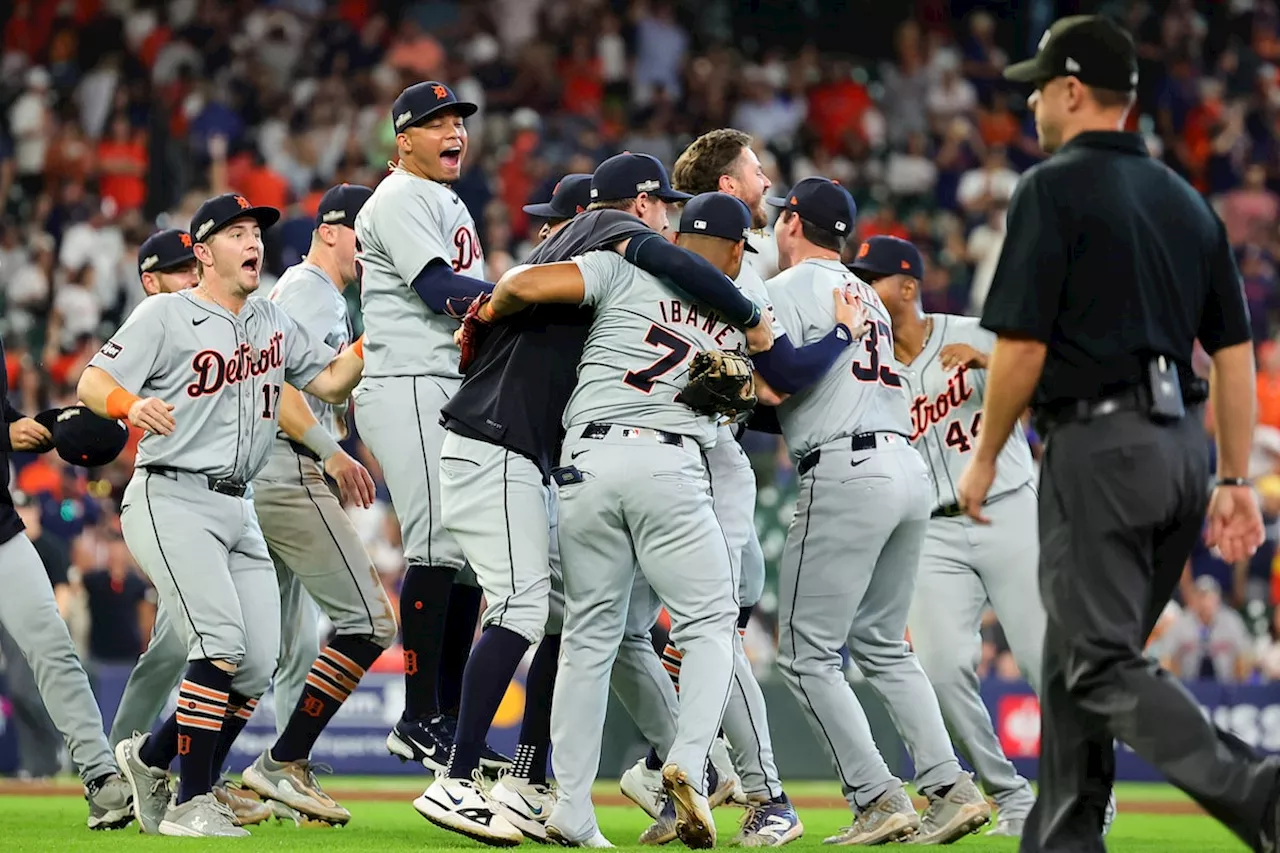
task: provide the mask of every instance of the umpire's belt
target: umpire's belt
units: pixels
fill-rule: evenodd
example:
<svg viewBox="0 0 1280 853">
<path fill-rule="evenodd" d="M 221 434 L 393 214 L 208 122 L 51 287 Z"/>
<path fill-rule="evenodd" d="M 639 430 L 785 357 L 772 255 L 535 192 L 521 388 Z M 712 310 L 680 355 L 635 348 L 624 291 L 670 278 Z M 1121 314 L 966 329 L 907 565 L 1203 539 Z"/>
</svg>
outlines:
<svg viewBox="0 0 1280 853">
<path fill-rule="evenodd" d="M 146 471 L 177 480 L 179 474 L 187 474 L 205 480 L 209 489 L 217 493 L 237 497 L 243 497 L 247 490 L 247 485 L 241 481 L 229 479 L 219 479 L 212 476 L 168 466 L 143 466 Z"/>
<path fill-rule="evenodd" d="M 581 438 L 586 439 L 603 439 L 613 430 L 619 430 L 618 434 L 624 437 L 642 437 L 651 438 L 658 443 L 680 447 L 684 446 L 684 437 L 678 434 L 656 429 L 632 427 L 605 423 L 591 423 L 582 431 Z"/>
<path fill-rule="evenodd" d="M 1073 401 L 1044 410 L 1036 420 L 1035 427 L 1043 435 L 1047 435 L 1052 429 L 1074 422 L 1084 422 L 1122 412 L 1133 412 L 1144 413 L 1150 408 L 1144 392 L 1137 386 L 1124 391 L 1098 399 Z"/>
<path fill-rule="evenodd" d="M 868 451 L 895 441 L 906 441 L 905 437 L 897 433 L 891 432 L 871 432 L 852 435 L 845 438 L 833 440 L 832 444 L 848 440 L 852 451 Z M 820 460 L 821 448 L 812 451 L 800 460 L 796 470 L 798 476 L 802 476 L 817 465 Z"/>
</svg>

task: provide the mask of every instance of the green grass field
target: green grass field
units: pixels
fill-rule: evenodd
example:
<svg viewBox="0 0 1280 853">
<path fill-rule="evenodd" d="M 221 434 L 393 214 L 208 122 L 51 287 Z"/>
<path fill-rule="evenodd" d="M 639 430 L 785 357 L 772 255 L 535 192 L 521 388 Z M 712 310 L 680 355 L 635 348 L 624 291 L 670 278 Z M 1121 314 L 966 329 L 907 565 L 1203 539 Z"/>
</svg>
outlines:
<svg viewBox="0 0 1280 853">
<path fill-rule="evenodd" d="M 479 848 L 483 846 L 435 828 L 415 812 L 409 802 L 421 789 L 412 779 L 339 777 L 326 780 L 326 789 L 361 796 L 346 802 L 353 814 L 352 824 L 340 829 L 297 828 L 289 824 L 274 823 L 252 828 L 253 841 L 141 837 L 134 826 L 118 832 L 91 833 L 84 827 L 85 803 L 74 795 L 38 796 L 7 793 L 0 796 L 0 849 L 18 851 L 54 851 L 67 852 L 147 849 L 222 850 L 241 844 L 261 850 L 338 853 L 345 851 L 413 851 Z M 1200 815 L 1143 813 L 1144 805 L 1176 812 L 1187 802 L 1185 796 L 1163 785 L 1123 785 L 1118 789 L 1121 810 L 1108 841 L 1108 850 L 1141 853 L 1236 853 L 1247 849 L 1213 821 Z M 609 805 L 598 808 L 603 833 L 621 848 L 641 849 L 633 842 L 648 824 L 648 818 L 635 807 Z M 822 839 L 850 821 L 845 809 L 814 806 L 799 809 L 807 830 L 804 837 L 787 848 L 793 850 L 820 847 Z M 1018 848 L 1015 839 L 989 839 L 979 834 L 960 841 L 954 849 L 971 853 L 1011 853 Z M 787 786 L 793 798 L 802 803 L 830 802 L 840 795 L 831 784 L 800 783 Z M 726 806 L 716 811 L 722 847 L 735 834 L 742 810 Z M 601 783 L 597 789 L 599 802 L 615 802 L 617 790 L 614 783 Z"/>
</svg>

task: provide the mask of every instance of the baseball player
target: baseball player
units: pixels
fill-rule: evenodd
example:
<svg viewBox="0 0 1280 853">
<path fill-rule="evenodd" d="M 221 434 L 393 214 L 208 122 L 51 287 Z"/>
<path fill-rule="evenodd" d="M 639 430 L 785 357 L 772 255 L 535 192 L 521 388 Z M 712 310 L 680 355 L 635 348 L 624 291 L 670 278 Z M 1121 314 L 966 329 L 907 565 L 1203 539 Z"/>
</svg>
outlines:
<svg viewBox="0 0 1280 853">
<path fill-rule="evenodd" d="M 923 843 L 948 843 L 987 823 L 991 809 L 956 759 L 932 688 L 903 639 L 931 497 L 928 469 L 907 440 L 910 430 L 901 377 L 894 370 L 891 320 L 874 290 L 857 279 L 838 261 L 843 242 L 856 220 L 854 202 L 845 189 L 825 178 L 801 180 L 785 198 L 768 200 L 783 210 L 774 228 L 783 271 L 766 285 L 777 317 L 793 341 L 811 341 L 829 333 L 833 320 L 830 297 L 833 288 L 851 289 L 869 314 L 862 340 L 815 385 L 786 399 L 777 409 L 778 421 L 796 464 L 800 494 L 780 565 L 779 666 L 818 736 L 830 752 L 856 820 L 827 843 L 868 845 L 910 838 Z M 930 799 L 922 820 L 876 748 L 864 714 L 842 671 L 841 648 L 847 645 L 857 666 L 887 702 L 917 767 L 916 787 Z"/>
<path fill-rule="evenodd" d="M 443 712 L 449 709 L 438 692 L 452 586 L 467 565 L 462 551 L 440 523 L 439 447 L 444 437 L 438 411 L 459 386 L 458 353 L 451 339 L 470 300 L 492 288 L 483 280 L 484 258 L 472 215 L 448 185 L 458 179 L 468 146 L 464 119 L 477 111 L 476 105 L 458 101 L 450 89 L 437 81 L 408 86 L 395 100 L 391 113 L 400 160 L 378 186 L 356 220 L 357 261 L 360 272 L 363 316 L 368 344 L 365 377 L 356 392 L 356 422 L 362 439 L 380 462 L 402 531 L 407 568 L 399 600 L 405 659 L 406 710 L 387 738 L 389 752 L 443 773 L 452 746 L 454 724 Z M 490 772 L 509 767 L 511 762 L 486 747 L 481 761 Z M 475 625 L 474 612 L 463 636 L 454 639 L 469 648 Z"/>
<path fill-rule="evenodd" d="M 975 667 L 980 654 L 979 621 L 986 602 L 991 601 L 1020 667 L 1037 693 L 1045 622 L 1035 571 L 1038 552 L 1037 507 L 1033 464 L 1024 433 L 1016 429 L 1001 454 L 1000 478 L 988 500 L 988 512 L 997 514 L 1003 523 L 998 529 L 975 524 L 959 509 L 952 484 L 959 476 L 980 426 L 986 358 L 995 337 L 979 327 L 977 318 L 921 312 L 919 283 L 923 276 L 923 259 L 912 244 L 894 237 L 873 237 L 862 244 L 850 268 L 876 290 L 891 318 L 897 370 L 910 401 L 911 441 L 929 465 L 935 492 L 908 622 L 913 649 L 934 688 L 948 725 L 999 809 L 999 822 L 988 834 L 1018 836 L 1036 796 L 1004 755 L 981 697 Z"/>
<path fill-rule="evenodd" d="M 359 345 L 341 357 L 270 301 L 247 299 L 258 287 L 263 252 L 261 230 L 279 220 L 278 210 L 254 206 L 242 197 L 228 194 L 209 199 L 197 210 L 191 231 L 201 274 L 198 288 L 147 298 L 92 360 L 79 381 L 78 395 L 91 410 L 106 417 L 123 418 L 147 432 L 139 444 L 135 473 L 122 499 L 121 522 L 126 541 L 186 639 L 190 663 L 179 690 L 178 709 L 156 735 L 121 741 L 116 751 L 134 794 L 135 816 L 163 835 L 240 836 L 248 834 L 210 792 L 215 779 L 214 759 L 229 706 L 243 708 L 267 688 L 279 650 L 279 600 L 274 570 L 251 502 L 245 498 L 248 483 L 266 463 L 276 431 L 282 385 L 287 382 L 332 403 L 343 403 L 360 377 Z M 166 768 L 175 756 L 179 759 L 179 789 L 172 805 L 160 790 Z"/>
<path fill-rule="evenodd" d="M 495 327 L 479 321 L 486 307 L 482 296 L 460 332 L 466 381 L 442 411 L 447 432 L 441 462 L 443 522 L 464 549 L 490 604 L 483 620 L 485 630 L 468 664 L 462 714 L 449 771 L 415 801 L 415 808 L 434 823 L 488 843 L 517 843 L 523 835 L 545 841 L 544 823 L 555 801 L 544 780 L 550 724 L 547 714 L 559 647 L 560 602 L 552 592 L 558 559 L 549 539 L 555 537 L 556 512 L 548 480 L 561 434 L 560 418 L 573 386 L 591 314 L 578 307 L 536 306 Z M 654 233 L 667 225 L 664 200 L 685 198 L 672 192 L 662 164 L 648 155 L 623 154 L 602 163 L 588 185 L 595 200 L 587 211 L 538 247 L 530 262 L 555 262 L 603 246 L 659 269 L 672 269 L 694 290 L 708 290 L 738 316 L 754 316 L 754 307 L 737 293 L 719 271 L 690 257 Z M 522 655 L 537 640 L 542 640 L 529 671 L 527 710 L 514 769 L 486 795 L 473 779 L 477 766 L 476 751 Z M 575 191 L 567 178 L 556 197 Z M 693 264 L 693 276 L 681 265 Z"/>
<path fill-rule="evenodd" d="M 0 430 L 0 536 L 0 580 L 6 592 L 0 599 L 0 623 L 17 644 L 33 673 L 38 691 L 51 719 L 68 744 L 71 759 L 84 784 L 85 797 L 89 806 L 88 827 L 93 830 L 120 829 L 132 820 L 130 787 L 122 777 L 104 736 L 101 714 L 66 625 L 59 613 L 43 563 L 14 508 L 8 485 L 10 452 L 44 452 L 52 447 L 55 439 L 49 428 L 18 411 L 9 403 L 7 375 L 0 377 L 0 405 L 3 409 L 4 428 Z M 0 364 L 4 358 L 3 345 L 0 341 Z"/>
<path fill-rule="evenodd" d="M 573 217 L 585 211 L 591 202 L 590 191 L 592 174 L 572 173 L 566 175 L 557 182 L 549 202 L 526 205 L 521 209 L 527 214 L 544 220 L 535 236 L 534 245 L 536 247 L 563 228 Z"/>
<path fill-rule="evenodd" d="M 534 303 L 555 302 L 594 308 L 576 386 L 564 414 L 565 440 L 553 478 L 557 485 L 566 604 L 560 675 L 552 708 L 553 762 L 561 794 L 546 828 L 549 836 L 571 843 L 604 846 L 590 803 L 590 785 L 597 769 L 606 698 L 602 676 L 611 668 L 622 635 L 637 562 L 673 616 L 672 632 L 691 672 L 681 702 L 679 727 L 663 771 L 667 789 L 676 804 L 678 836 L 691 847 L 713 847 L 716 833 L 707 802 L 705 767 L 729 691 L 737 610 L 736 587 L 712 505 L 702 451 L 715 443 L 716 423 L 675 401 L 694 349 L 742 346 L 746 340 L 732 323 L 610 252 L 590 252 L 570 262 L 518 268 L 502 278 L 489 305 L 497 318 Z M 743 252 L 741 240 L 721 271 L 735 275 Z M 592 190 L 603 181 L 598 170 Z"/>
</svg>

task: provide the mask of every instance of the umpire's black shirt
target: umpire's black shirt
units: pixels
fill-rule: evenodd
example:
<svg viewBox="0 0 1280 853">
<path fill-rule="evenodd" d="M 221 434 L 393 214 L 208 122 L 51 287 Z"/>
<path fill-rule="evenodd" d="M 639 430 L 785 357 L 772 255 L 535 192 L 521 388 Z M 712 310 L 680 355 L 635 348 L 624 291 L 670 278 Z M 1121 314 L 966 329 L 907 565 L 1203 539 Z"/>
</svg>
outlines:
<svg viewBox="0 0 1280 853">
<path fill-rule="evenodd" d="M 577 371 L 592 318 L 592 310 L 575 305 L 533 305 L 495 325 L 482 343 L 460 388 L 442 409 L 441 421 L 447 429 L 462 436 L 503 446 L 534 461 L 546 476 L 555 465 L 562 434 L 561 419 L 577 380 Z M 549 263 L 566 261 L 585 252 L 609 247 L 634 236 L 654 232 L 635 216 L 616 210 L 604 209 L 582 213 L 534 250 L 526 263 Z"/>
<path fill-rule="evenodd" d="M 3 342 L 0 340 L 0 408 L 3 414 L 0 424 L 0 544 L 7 542 L 15 536 L 23 532 L 25 525 L 15 511 L 9 487 L 9 455 L 12 451 L 9 425 L 26 416 L 11 405 L 8 399 L 9 389 Z"/>
<path fill-rule="evenodd" d="M 1092 131 L 1078 134 L 1047 160 L 1024 173 L 1011 200 L 1002 253 L 984 308 L 981 325 L 998 334 L 1036 339 L 1047 344 L 1046 362 L 1031 405 L 1049 413 L 1071 401 L 1100 399 L 1146 383 L 1146 363 L 1159 354 L 1178 364 L 1184 396 L 1192 386 L 1192 350 L 1197 336 L 1207 352 L 1250 340 L 1250 326 L 1240 278 L 1224 227 L 1202 196 L 1163 164 L 1149 157 L 1142 138 L 1130 133 Z"/>
</svg>

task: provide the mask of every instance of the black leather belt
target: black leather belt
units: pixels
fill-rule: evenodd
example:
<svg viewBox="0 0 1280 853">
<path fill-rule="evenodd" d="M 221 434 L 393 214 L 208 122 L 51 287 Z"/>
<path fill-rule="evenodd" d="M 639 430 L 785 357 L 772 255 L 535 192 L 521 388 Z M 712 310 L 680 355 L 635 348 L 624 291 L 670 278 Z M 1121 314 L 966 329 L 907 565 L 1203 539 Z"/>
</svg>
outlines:
<svg viewBox="0 0 1280 853">
<path fill-rule="evenodd" d="M 863 451 L 874 450 L 878 445 L 878 431 L 869 433 L 855 434 L 849 438 L 851 451 Z M 801 459 L 797 466 L 797 476 L 802 476 L 818 464 L 822 449 L 816 449 Z"/>
<path fill-rule="evenodd" d="M 953 518 L 965 515 L 965 511 L 957 504 L 948 504 L 937 508 L 931 514 L 931 518 Z"/>
<path fill-rule="evenodd" d="M 294 452 L 300 455 L 311 459 L 319 463 L 322 461 L 319 455 L 306 446 L 290 439 L 287 439 L 288 443 Z"/>
<path fill-rule="evenodd" d="M 651 436 L 660 444 L 683 447 L 684 437 L 678 434 L 656 429 L 621 426 L 607 423 L 591 423 L 583 430 L 581 437 L 585 439 L 603 439 L 614 429 L 621 430 L 620 434 L 625 437 L 634 436 Z"/>
<path fill-rule="evenodd" d="M 217 493 L 235 497 L 243 497 L 247 490 L 247 485 L 240 481 L 229 479 L 220 479 L 207 475 L 168 466 L 142 466 L 150 473 L 156 473 L 171 479 L 177 479 L 177 475 L 181 473 L 190 474 L 204 478 L 209 489 Z"/>
</svg>

